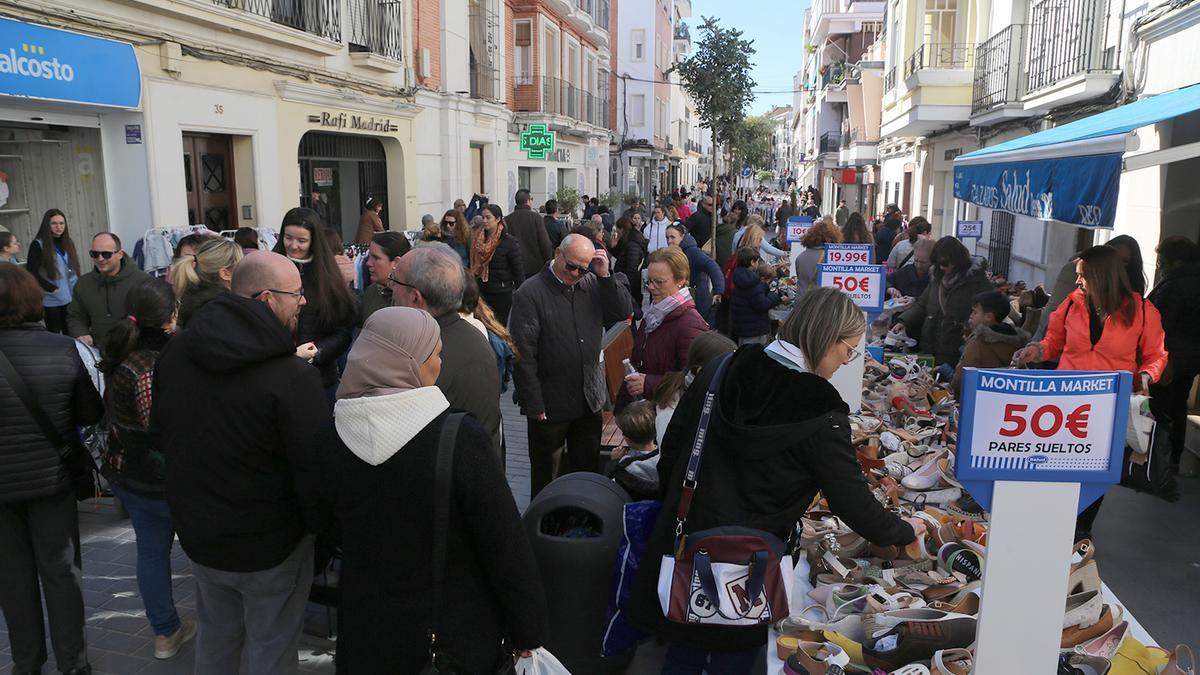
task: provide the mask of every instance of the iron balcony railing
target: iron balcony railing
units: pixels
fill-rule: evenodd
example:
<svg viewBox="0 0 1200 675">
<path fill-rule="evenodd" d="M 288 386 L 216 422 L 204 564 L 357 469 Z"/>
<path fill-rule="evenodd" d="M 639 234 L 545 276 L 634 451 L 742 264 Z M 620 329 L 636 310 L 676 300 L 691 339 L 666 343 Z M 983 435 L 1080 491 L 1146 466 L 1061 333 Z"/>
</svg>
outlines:
<svg viewBox="0 0 1200 675">
<path fill-rule="evenodd" d="M 514 102 L 516 110 L 523 112 L 538 112 L 561 115 L 602 128 L 608 128 L 608 116 L 609 100 L 605 91 L 595 94 L 586 91 L 577 85 L 559 78 L 549 77 L 534 78 L 522 77 L 515 77 L 513 81 L 514 89 Z"/>
<path fill-rule="evenodd" d="M 976 50 L 972 102 L 972 114 L 983 112 L 1002 104 L 1020 101 L 1023 95 L 1025 73 L 1021 63 L 1028 26 L 1020 23 L 1009 26 L 979 45 Z"/>
<path fill-rule="evenodd" d="M 278 24 L 306 32 L 310 34 L 338 42 L 342 41 L 340 14 L 341 0 L 212 0 L 213 4 L 252 13 Z"/>
<path fill-rule="evenodd" d="M 841 132 L 826 132 L 820 136 L 819 149 L 819 153 L 835 152 L 839 151 L 841 144 Z"/>
<path fill-rule="evenodd" d="M 470 96 L 475 99 L 498 100 L 497 92 L 498 88 L 498 69 L 490 68 L 478 63 L 473 63 L 469 65 L 470 87 Z"/>
<path fill-rule="evenodd" d="M 1107 0 L 1044 0 L 1031 7 L 1031 23 L 1026 64 L 1028 73 L 1028 90 L 1032 92 L 1080 73 L 1112 70 L 1105 47 L 1105 37 Z"/>
<path fill-rule="evenodd" d="M 501 32 L 501 23 L 498 15 L 484 7 L 482 2 L 472 1 L 468 6 L 470 94 L 472 98 L 498 100 L 499 71 L 498 67 L 499 43 Z"/>
<path fill-rule="evenodd" d="M 971 44 L 921 44 L 906 61 L 905 74 L 906 79 L 914 73 L 924 69 L 943 69 L 954 70 L 973 69 L 975 46 Z"/>
<path fill-rule="evenodd" d="M 842 61 L 828 63 L 821 74 L 821 82 L 822 88 L 839 85 L 845 80 L 846 72 L 846 63 Z"/>
<path fill-rule="evenodd" d="M 896 80 L 896 68 L 894 67 L 889 69 L 884 78 L 884 91 L 890 91 L 895 88 Z"/>
<path fill-rule="evenodd" d="M 351 52 L 368 52 L 398 61 L 403 60 L 402 34 L 402 8 L 400 2 L 392 0 L 356 0 L 349 3 L 348 17 L 350 26 L 349 47 Z"/>
</svg>

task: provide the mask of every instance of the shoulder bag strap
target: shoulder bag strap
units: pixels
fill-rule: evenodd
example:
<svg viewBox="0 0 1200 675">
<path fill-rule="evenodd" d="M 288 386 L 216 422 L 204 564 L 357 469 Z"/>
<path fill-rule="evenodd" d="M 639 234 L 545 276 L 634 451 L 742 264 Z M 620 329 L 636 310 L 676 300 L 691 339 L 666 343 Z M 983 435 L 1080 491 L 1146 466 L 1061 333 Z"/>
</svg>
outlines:
<svg viewBox="0 0 1200 675">
<path fill-rule="evenodd" d="M 33 393 L 28 387 L 4 353 L 0 350 L 0 372 L 8 382 L 31 416 L 41 429 L 43 434 L 56 449 L 61 459 L 66 460 L 71 448 L 42 409 Z"/>
<path fill-rule="evenodd" d="M 915 252 L 915 249 L 909 252 L 900 262 L 896 269 L 898 270 L 903 267 L 913 256 Z"/>
<path fill-rule="evenodd" d="M 431 659 L 436 659 L 437 648 L 436 644 L 445 569 L 446 546 L 452 490 L 452 477 L 453 453 L 456 442 L 458 430 L 465 413 L 454 413 L 447 417 L 442 427 L 436 460 L 434 506 L 433 589 L 433 605 L 431 626 L 429 633 Z"/>
<path fill-rule="evenodd" d="M 690 509 L 695 490 L 698 484 L 697 479 L 712 413 L 716 401 L 717 391 L 725 369 L 733 354 L 728 354 L 717 364 L 716 371 L 708 385 L 688 462 L 677 512 L 677 520 L 676 537 L 680 536 Z"/>
</svg>

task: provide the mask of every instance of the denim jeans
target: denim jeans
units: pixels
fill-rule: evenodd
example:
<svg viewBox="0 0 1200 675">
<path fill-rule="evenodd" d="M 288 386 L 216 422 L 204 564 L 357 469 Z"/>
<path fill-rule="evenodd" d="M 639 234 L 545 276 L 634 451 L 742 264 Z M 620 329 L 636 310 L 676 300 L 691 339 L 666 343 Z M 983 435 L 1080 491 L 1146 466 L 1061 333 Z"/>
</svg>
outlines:
<svg viewBox="0 0 1200 675">
<path fill-rule="evenodd" d="M 173 599 L 171 553 L 175 534 L 167 500 L 136 495 L 112 481 L 110 487 L 129 514 L 136 537 L 137 555 L 136 573 L 139 592 L 142 597 L 148 620 L 157 636 L 170 636 L 178 630 L 180 621 Z"/>
<path fill-rule="evenodd" d="M 763 652 L 762 647 L 742 652 L 717 652 L 672 643 L 666 653 L 662 670 L 662 675 L 718 675 L 750 675 L 759 657 Z"/>
</svg>

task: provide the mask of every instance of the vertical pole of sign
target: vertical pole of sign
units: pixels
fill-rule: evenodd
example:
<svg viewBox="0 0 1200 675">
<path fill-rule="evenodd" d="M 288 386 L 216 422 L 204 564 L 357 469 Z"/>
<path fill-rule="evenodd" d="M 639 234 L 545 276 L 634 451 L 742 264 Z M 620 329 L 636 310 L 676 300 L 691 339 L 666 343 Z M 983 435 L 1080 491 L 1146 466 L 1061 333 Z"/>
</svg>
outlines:
<svg viewBox="0 0 1200 675">
<path fill-rule="evenodd" d="M 994 490 L 978 627 L 974 675 L 1005 675 L 1054 672 L 1059 654 L 1072 547 L 1067 543 L 1072 541 L 1080 491 L 1080 483 L 996 481 Z"/>
</svg>

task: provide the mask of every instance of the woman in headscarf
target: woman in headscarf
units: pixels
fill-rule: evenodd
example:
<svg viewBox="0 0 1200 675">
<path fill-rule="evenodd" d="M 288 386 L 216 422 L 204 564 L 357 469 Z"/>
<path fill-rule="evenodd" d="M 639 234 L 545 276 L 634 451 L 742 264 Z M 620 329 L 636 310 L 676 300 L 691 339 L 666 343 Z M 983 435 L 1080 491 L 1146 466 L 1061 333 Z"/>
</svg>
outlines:
<svg viewBox="0 0 1200 675">
<path fill-rule="evenodd" d="M 481 295 L 495 313 L 498 320 L 503 324 L 507 324 L 508 316 L 512 303 L 512 295 L 515 289 L 525 278 L 519 242 L 506 231 L 502 210 L 498 205 L 488 204 L 481 210 L 482 226 L 476 228 L 472 236 L 470 252 L 470 269 L 479 283 Z"/>
<path fill-rule="evenodd" d="M 450 501 L 442 585 L 435 605 L 433 578 L 435 471 L 443 427 L 451 413 L 446 398 L 434 384 L 441 370 L 441 342 L 439 324 L 423 310 L 389 306 L 370 315 L 351 351 L 337 394 L 334 423 L 323 435 L 322 502 L 340 529 L 343 553 L 340 585 L 338 671 L 356 673 L 416 673 L 430 659 L 429 631 L 435 631 L 439 665 L 463 672 L 495 672 L 496 665 L 543 644 L 547 625 L 545 596 L 532 553 L 490 436 L 472 416 L 463 418 L 453 441 Z"/>
</svg>

